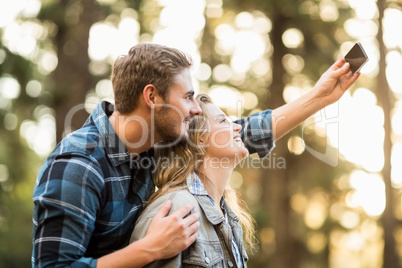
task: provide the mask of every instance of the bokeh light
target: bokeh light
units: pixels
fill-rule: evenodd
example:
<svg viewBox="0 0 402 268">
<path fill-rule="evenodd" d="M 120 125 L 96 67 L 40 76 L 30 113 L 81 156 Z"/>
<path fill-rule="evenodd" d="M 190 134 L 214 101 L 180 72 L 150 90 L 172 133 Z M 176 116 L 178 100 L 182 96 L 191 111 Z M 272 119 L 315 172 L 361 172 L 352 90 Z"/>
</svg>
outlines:
<svg viewBox="0 0 402 268">
<path fill-rule="evenodd" d="M 26 91 L 27 95 L 33 98 L 39 97 L 43 90 L 43 86 L 42 85 L 39 81 L 35 80 L 32 80 L 28 82 L 26 86 Z"/>
<path fill-rule="evenodd" d="M 204 63 L 202 63 L 197 66 L 198 67 L 196 71 L 195 72 L 195 76 L 198 80 L 203 81 L 204 81 L 208 80 L 211 76 L 212 72 L 211 68 L 208 64 Z"/>
<path fill-rule="evenodd" d="M 402 155 L 402 142 L 398 142 L 393 145 L 392 149 L 391 166 L 392 164 L 391 174 L 391 178 L 393 186 L 400 189 L 402 188 L 402 167 L 401 163 Z"/>
<path fill-rule="evenodd" d="M 0 78 L 0 97 L 4 98 L 9 100 L 18 98 L 20 94 L 21 89 L 20 85 L 16 79 L 10 76 L 4 76 Z"/>
<path fill-rule="evenodd" d="M 302 45 L 304 41 L 304 37 L 302 32 L 298 29 L 294 28 L 290 28 L 285 31 L 282 37 L 282 40 L 285 46 L 289 48 L 296 48 Z"/>
<path fill-rule="evenodd" d="M 5 182 L 9 179 L 9 171 L 7 166 L 2 164 L 0 164 L 0 183 Z"/>
<path fill-rule="evenodd" d="M 227 81 L 231 78 L 232 74 L 232 70 L 229 65 L 224 64 L 220 64 L 216 66 L 215 67 L 212 72 L 212 75 L 215 81 L 218 82 L 222 83 Z"/>
<path fill-rule="evenodd" d="M 250 92 L 244 92 L 243 95 L 244 102 L 243 103 L 243 107 L 246 109 L 251 110 L 257 107 L 258 103 L 259 103 L 258 100 L 257 96 L 254 93 Z"/>
<path fill-rule="evenodd" d="M 4 118 L 4 126 L 6 130 L 12 131 L 16 129 L 18 125 L 18 119 L 17 115 L 16 115 L 12 113 L 8 113 Z"/>
<path fill-rule="evenodd" d="M 282 62 L 282 63 L 287 72 L 292 75 L 299 73 L 303 70 L 304 66 L 304 61 L 302 57 L 297 55 L 287 54 L 283 57 Z"/>
<path fill-rule="evenodd" d="M 385 185 L 382 179 L 378 174 L 372 173 L 368 173 L 364 171 L 360 170 L 354 170 L 350 175 L 350 185 L 354 190 L 350 191 L 347 196 L 346 201 L 347 205 L 354 208 L 362 208 L 367 215 L 372 216 L 380 216 L 385 208 Z"/>
<path fill-rule="evenodd" d="M 54 148 L 56 144 L 55 141 L 56 141 L 55 134 L 56 136 L 55 122 L 54 111 L 49 108 L 45 106 L 39 106 L 34 110 L 34 115 L 37 121 L 29 120 L 25 120 L 21 123 L 20 132 L 20 136 L 24 138 L 30 148 L 35 151 L 38 155 L 43 156 L 47 156 Z"/>
<path fill-rule="evenodd" d="M 327 198 L 324 192 L 318 191 L 317 192 L 312 194 L 308 203 L 306 207 L 306 210 L 304 216 L 304 221 L 307 227 L 314 230 L 321 228 L 325 221 L 327 217 L 328 209 Z"/>
<path fill-rule="evenodd" d="M 290 152 L 295 155 L 299 155 L 303 153 L 305 149 L 305 145 L 303 139 L 302 141 L 301 137 L 294 135 L 289 138 L 288 141 L 287 145 Z"/>
<path fill-rule="evenodd" d="M 396 93 L 402 93 L 402 78 L 400 70 L 402 70 L 402 56 L 400 52 L 394 51 L 390 51 L 386 56 L 386 60 L 387 64 L 386 71 L 387 79 L 389 83 L 391 90 Z"/>
<path fill-rule="evenodd" d="M 402 100 L 400 100 L 396 102 L 394 106 L 394 110 L 392 118 L 392 128 L 396 135 L 402 136 Z"/>
<path fill-rule="evenodd" d="M 397 47 L 401 48 L 402 46 L 402 36 L 398 33 L 400 33 L 400 27 L 402 24 L 402 11 L 397 9 L 386 9 L 384 13 L 384 42 L 388 48 L 393 48 Z"/>
<path fill-rule="evenodd" d="M 227 86 L 213 86 L 208 94 L 212 99 L 217 106 L 224 108 L 232 107 L 239 103 L 243 103 L 243 95 L 235 89 Z"/>
<path fill-rule="evenodd" d="M 58 62 L 58 58 L 55 52 L 51 51 L 43 51 L 43 52 L 40 57 L 38 64 L 38 68 L 39 72 L 43 75 L 47 75 L 49 74 L 56 69 Z"/>
<path fill-rule="evenodd" d="M 320 6 L 319 4 L 320 10 L 320 16 L 323 21 L 330 22 L 335 21 L 338 19 L 339 15 L 338 9 L 336 5 L 333 1 L 321 1 Z"/>
<path fill-rule="evenodd" d="M 362 20 L 367 20 L 374 19 L 378 12 L 377 11 L 376 1 L 374 0 L 348 0 L 349 4 L 356 12 L 356 17 Z"/>
</svg>

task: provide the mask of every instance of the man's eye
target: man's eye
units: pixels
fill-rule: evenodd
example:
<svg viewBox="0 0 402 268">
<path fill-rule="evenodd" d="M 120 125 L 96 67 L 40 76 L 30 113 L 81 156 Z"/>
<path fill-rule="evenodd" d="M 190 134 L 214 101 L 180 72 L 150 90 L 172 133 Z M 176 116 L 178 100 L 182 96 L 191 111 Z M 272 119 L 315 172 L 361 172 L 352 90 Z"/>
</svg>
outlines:
<svg viewBox="0 0 402 268">
<path fill-rule="evenodd" d="M 221 120 L 220 123 L 226 123 L 227 122 L 226 118 L 225 118 Z"/>
</svg>

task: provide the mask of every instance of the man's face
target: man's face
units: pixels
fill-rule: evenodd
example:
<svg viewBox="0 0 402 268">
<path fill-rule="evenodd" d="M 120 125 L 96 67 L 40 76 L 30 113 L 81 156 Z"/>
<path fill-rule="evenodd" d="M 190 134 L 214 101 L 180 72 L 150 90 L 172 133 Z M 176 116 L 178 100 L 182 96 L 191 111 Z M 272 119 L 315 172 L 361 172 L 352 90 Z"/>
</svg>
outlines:
<svg viewBox="0 0 402 268">
<path fill-rule="evenodd" d="M 193 89 L 191 76 L 189 70 L 185 69 L 180 74 L 176 76 L 174 85 L 171 88 L 167 101 L 155 108 L 154 120 L 155 126 L 156 142 L 161 140 L 166 141 L 177 142 L 183 140 L 188 136 L 187 132 L 189 123 L 192 117 L 193 116 L 201 113 L 201 109 L 194 98 L 194 89 Z"/>
</svg>

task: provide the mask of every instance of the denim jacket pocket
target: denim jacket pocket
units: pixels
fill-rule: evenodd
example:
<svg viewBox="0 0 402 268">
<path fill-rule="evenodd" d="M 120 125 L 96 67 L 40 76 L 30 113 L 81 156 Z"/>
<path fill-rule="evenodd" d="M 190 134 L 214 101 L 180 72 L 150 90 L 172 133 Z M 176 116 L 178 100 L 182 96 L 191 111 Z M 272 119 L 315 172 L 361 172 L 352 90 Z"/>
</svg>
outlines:
<svg viewBox="0 0 402 268">
<path fill-rule="evenodd" d="M 218 241 L 205 241 L 195 240 L 197 241 L 193 244 L 186 250 L 182 254 L 182 259 L 183 267 L 213 267 L 217 268 L 219 267 L 223 267 L 223 254 L 220 242 Z"/>
</svg>

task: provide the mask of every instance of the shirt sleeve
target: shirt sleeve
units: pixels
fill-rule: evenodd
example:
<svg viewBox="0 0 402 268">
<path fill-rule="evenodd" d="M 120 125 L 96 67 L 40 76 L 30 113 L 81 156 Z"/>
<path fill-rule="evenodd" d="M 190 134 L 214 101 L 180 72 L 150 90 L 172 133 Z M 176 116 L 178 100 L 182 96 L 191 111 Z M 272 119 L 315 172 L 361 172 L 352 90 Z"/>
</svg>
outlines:
<svg viewBox="0 0 402 268">
<path fill-rule="evenodd" d="M 34 206 L 33 221 L 34 225 L 33 234 L 33 246 L 32 267 L 60 267 L 64 266 L 73 267 L 96 267 L 96 259 L 85 257 L 86 250 L 94 229 L 96 216 L 100 206 L 100 192 L 104 185 L 104 181 L 97 168 L 95 162 L 83 156 L 71 156 L 67 157 L 60 157 L 53 161 L 42 174 L 38 179 L 33 196 Z"/>
<path fill-rule="evenodd" d="M 273 137 L 272 128 L 271 110 L 266 110 L 261 112 L 253 114 L 251 116 L 239 119 L 234 122 L 242 126 L 241 134 L 244 143 L 250 154 L 257 153 L 261 158 L 267 155 L 272 151 L 275 146 Z"/>
</svg>

